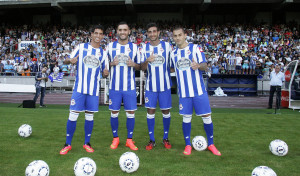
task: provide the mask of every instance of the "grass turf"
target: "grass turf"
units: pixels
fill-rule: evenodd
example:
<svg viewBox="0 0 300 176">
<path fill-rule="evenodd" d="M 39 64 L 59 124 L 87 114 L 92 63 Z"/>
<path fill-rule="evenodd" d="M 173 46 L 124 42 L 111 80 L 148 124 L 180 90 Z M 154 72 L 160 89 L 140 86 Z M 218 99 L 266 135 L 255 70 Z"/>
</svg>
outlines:
<svg viewBox="0 0 300 176">
<path fill-rule="evenodd" d="M 252 170 L 257 166 L 264 165 L 271 167 L 279 176 L 300 176 L 300 171 L 298 167 L 300 160 L 299 140 L 300 132 L 299 112 L 286 109 L 282 109 L 280 115 L 266 114 L 273 110 L 261 109 L 212 109 L 214 128 L 214 140 L 217 147 L 222 153 L 221 157 L 215 156 L 207 150 L 200 152 L 193 150 L 190 156 L 183 155 L 184 143 L 181 125 L 183 119 L 178 113 L 178 106 L 174 100 L 169 138 L 173 149 L 165 149 L 161 143 L 163 134 L 162 115 L 158 110 L 156 116 L 155 136 L 157 145 L 152 151 L 146 151 L 145 146 L 149 141 L 146 118 L 146 108 L 140 107 L 137 111 L 135 129 L 133 138 L 139 150 L 135 152 L 140 158 L 140 168 L 132 175 L 178 175 L 219 176 L 240 176 L 251 175 Z M 107 106 L 99 106 L 99 112 L 95 114 L 95 120 L 91 143 L 96 152 L 88 154 L 82 147 L 84 140 L 84 113 L 80 114 L 72 143 L 72 149 L 66 156 L 60 156 L 59 152 L 65 141 L 65 128 L 68 116 L 68 106 L 60 105 L 50 105 L 46 108 L 29 109 L 17 108 L 17 104 L 0 104 L 0 176 L 15 176 L 24 175 L 27 165 L 34 160 L 44 160 L 50 166 L 50 175 L 59 176 L 65 176 L 74 175 L 73 168 L 76 161 L 82 157 L 90 157 L 97 163 L 97 175 L 128 175 L 120 170 L 118 162 L 122 153 L 131 150 L 125 146 L 126 136 L 126 120 L 125 111 L 121 111 L 119 117 L 119 128 L 120 146 L 115 150 L 109 149 L 112 139 L 112 134 L 110 126 L 110 112 Z M 289 145 L 289 151 L 286 156 L 280 157 L 273 155 L 268 148 L 270 142 L 275 139 L 282 139 Z M 191 137 L 198 135 L 206 136 L 203 127 L 202 119 L 193 115 Z M 19 137 L 17 131 L 20 126 L 26 123 L 33 127 L 33 134 L 28 138 Z"/>
</svg>

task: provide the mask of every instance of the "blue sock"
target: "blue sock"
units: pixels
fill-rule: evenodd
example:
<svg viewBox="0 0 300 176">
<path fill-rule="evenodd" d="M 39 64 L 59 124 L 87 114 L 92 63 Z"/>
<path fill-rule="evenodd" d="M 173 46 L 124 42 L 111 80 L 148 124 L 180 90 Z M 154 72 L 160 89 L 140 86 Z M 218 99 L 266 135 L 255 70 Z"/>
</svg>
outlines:
<svg viewBox="0 0 300 176">
<path fill-rule="evenodd" d="M 155 141 L 154 133 L 155 119 L 155 114 L 148 114 L 147 112 L 147 123 L 148 127 L 149 135 L 151 141 Z"/>
<path fill-rule="evenodd" d="M 69 114 L 69 118 L 67 122 L 66 131 L 67 135 L 66 133 L 66 144 L 71 145 L 72 140 L 74 133 L 76 129 L 77 119 L 79 115 L 79 113 L 71 112 Z"/>
<path fill-rule="evenodd" d="M 207 116 L 209 117 L 202 117 L 204 124 L 204 129 L 205 131 L 207 136 L 208 146 L 212 144 L 214 144 L 213 139 L 213 124 L 211 118 L 211 116 Z"/>
<path fill-rule="evenodd" d="M 191 127 L 191 123 L 184 123 L 183 121 L 182 125 L 183 133 L 185 141 L 186 146 L 187 145 L 191 145 L 190 139 Z"/>
<path fill-rule="evenodd" d="M 111 113 L 111 126 L 114 139 L 116 137 L 118 137 L 118 128 L 119 124 L 118 119 L 118 114 L 120 113 L 114 114 Z"/>
<path fill-rule="evenodd" d="M 125 113 L 127 114 L 127 120 L 126 124 L 127 128 L 127 138 L 132 139 L 133 133 L 135 122 L 134 114 Z"/>
<path fill-rule="evenodd" d="M 84 129 L 85 129 L 85 143 L 83 144 L 86 144 L 90 142 L 90 140 L 93 128 L 94 121 L 93 118 L 93 114 L 85 114 L 85 119 L 86 117 Z"/>
<path fill-rule="evenodd" d="M 208 146 L 212 144 L 214 144 L 213 139 L 213 123 L 209 123 L 211 124 L 204 124 L 204 129 L 206 133 L 208 142 Z"/>
<path fill-rule="evenodd" d="M 163 119 L 164 133 L 163 139 L 167 139 L 168 138 L 170 123 L 171 117 L 170 113 L 168 114 L 163 114 Z"/>
</svg>

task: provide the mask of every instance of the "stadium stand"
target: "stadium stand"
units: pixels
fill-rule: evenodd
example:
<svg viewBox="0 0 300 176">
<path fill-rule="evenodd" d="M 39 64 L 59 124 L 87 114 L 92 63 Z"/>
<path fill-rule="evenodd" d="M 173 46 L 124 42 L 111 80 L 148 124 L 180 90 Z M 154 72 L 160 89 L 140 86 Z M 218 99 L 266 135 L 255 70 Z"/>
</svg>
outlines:
<svg viewBox="0 0 300 176">
<path fill-rule="evenodd" d="M 50 66 L 48 72 L 63 72 L 65 77 L 69 76 L 73 77 L 76 67 L 75 65 L 64 65 L 63 62 L 78 43 L 89 41 L 88 34 L 88 25 L 101 22 L 106 26 L 106 35 L 101 45 L 104 49 L 109 42 L 116 40 L 115 26 L 120 19 L 130 21 L 132 29 L 131 41 L 140 45 L 148 42 L 144 26 L 150 21 L 156 21 L 161 27 L 161 39 L 175 45 L 172 39 L 171 27 L 178 23 L 184 24 L 188 33 L 187 42 L 200 44 L 210 65 L 209 74 L 228 74 L 229 60 L 230 53 L 234 53 L 234 56 L 241 55 L 242 75 L 256 75 L 258 80 L 268 80 L 270 72 L 274 69 L 274 64 L 279 64 L 284 67 L 293 60 L 299 59 L 300 50 L 299 31 L 300 14 L 297 10 L 300 6 L 300 0 L 273 0 L 259 1 L 233 0 L 224 2 L 220 0 L 208 0 L 198 1 L 192 0 L 184 1 L 174 0 L 170 1 L 126 0 L 105 1 L 101 0 L 93 1 L 45 0 L 17 1 L 1 1 L 0 6 L 0 20 L 2 24 L 0 28 L 1 33 L 0 38 L 0 75 L 8 78 L 12 76 L 34 76 L 43 64 Z"/>
</svg>

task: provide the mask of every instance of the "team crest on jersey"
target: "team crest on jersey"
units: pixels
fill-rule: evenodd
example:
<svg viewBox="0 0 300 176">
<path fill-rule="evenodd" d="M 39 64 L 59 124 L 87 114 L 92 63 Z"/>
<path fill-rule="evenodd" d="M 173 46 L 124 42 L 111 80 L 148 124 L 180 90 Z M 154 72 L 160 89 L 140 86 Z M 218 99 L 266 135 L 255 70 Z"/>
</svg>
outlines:
<svg viewBox="0 0 300 176">
<path fill-rule="evenodd" d="M 161 46 L 160 50 L 163 54 L 164 50 Z"/>
<path fill-rule="evenodd" d="M 177 69 L 183 71 L 189 69 L 191 65 L 191 60 L 187 58 L 182 58 L 178 60 L 176 64 Z"/>
<path fill-rule="evenodd" d="M 76 104 L 75 99 L 72 99 L 70 104 L 73 106 Z"/>
<path fill-rule="evenodd" d="M 165 58 L 162 56 L 155 54 L 154 56 L 155 58 L 153 62 L 149 63 L 150 65 L 155 66 L 159 66 L 164 64 L 165 62 Z"/>
<path fill-rule="evenodd" d="M 131 52 L 131 49 L 129 48 L 126 49 L 128 50 L 126 51 Z"/>
<path fill-rule="evenodd" d="M 127 62 L 129 58 L 130 57 L 122 53 L 116 56 L 116 57 L 119 61 L 119 65 L 122 66 L 126 66 L 127 64 Z"/>
<path fill-rule="evenodd" d="M 100 51 L 97 51 L 96 53 L 96 57 L 101 57 L 102 56 Z"/>
<path fill-rule="evenodd" d="M 187 56 L 189 56 L 191 53 L 191 51 L 189 50 L 186 51 Z"/>
<path fill-rule="evenodd" d="M 112 100 L 110 98 L 109 100 L 109 105 L 113 104 L 112 103 Z"/>
<path fill-rule="evenodd" d="M 148 97 L 145 97 L 145 103 L 148 103 L 149 101 Z"/>
<path fill-rule="evenodd" d="M 182 110 L 183 109 L 183 105 L 181 104 L 179 104 L 179 110 Z"/>
<path fill-rule="evenodd" d="M 100 62 L 99 59 L 98 59 L 93 55 L 88 55 L 84 57 L 83 60 L 83 61 L 86 67 L 87 66 L 89 68 L 96 68 L 100 66 Z"/>
</svg>

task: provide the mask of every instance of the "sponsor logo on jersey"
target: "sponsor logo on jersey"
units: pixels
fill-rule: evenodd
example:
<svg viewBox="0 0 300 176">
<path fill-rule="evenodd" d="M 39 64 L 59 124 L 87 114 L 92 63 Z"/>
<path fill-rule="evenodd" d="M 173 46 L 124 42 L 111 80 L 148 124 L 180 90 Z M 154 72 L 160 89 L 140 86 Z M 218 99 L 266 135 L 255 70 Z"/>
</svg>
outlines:
<svg viewBox="0 0 300 176">
<path fill-rule="evenodd" d="M 93 55 L 88 55 L 84 57 L 83 60 L 83 61 L 86 67 L 87 66 L 89 68 L 96 68 L 100 66 L 100 62 L 99 59 L 98 59 Z"/>
<path fill-rule="evenodd" d="M 189 69 L 191 65 L 191 60 L 187 58 L 182 58 L 178 60 L 176 64 L 177 69 L 183 71 Z"/>
<path fill-rule="evenodd" d="M 129 58 L 129 56 L 125 55 L 122 53 L 116 56 L 116 57 L 119 61 L 119 65 L 122 66 L 126 66 L 127 64 L 127 62 Z"/>
<path fill-rule="evenodd" d="M 153 62 L 149 63 L 150 65 L 155 66 L 159 66 L 164 64 L 165 62 L 165 58 L 162 56 L 155 54 L 154 56 L 155 58 Z"/>
</svg>

